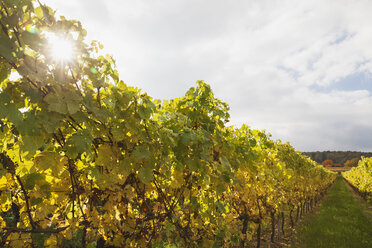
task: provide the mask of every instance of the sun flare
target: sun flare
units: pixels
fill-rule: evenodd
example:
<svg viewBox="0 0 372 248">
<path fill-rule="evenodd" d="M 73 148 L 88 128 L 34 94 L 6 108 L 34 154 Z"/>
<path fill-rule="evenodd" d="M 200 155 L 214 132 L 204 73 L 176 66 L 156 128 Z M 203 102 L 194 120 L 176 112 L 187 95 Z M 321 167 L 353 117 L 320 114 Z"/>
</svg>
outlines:
<svg viewBox="0 0 372 248">
<path fill-rule="evenodd" d="M 62 36 L 54 34 L 55 33 L 49 33 L 47 36 L 48 41 L 49 45 L 49 50 L 50 54 L 55 60 L 63 62 L 67 62 L 71 60 L 74 54 L 75 50 L 75 48 L 72 42 L 68 39 Z"/>
</svg>

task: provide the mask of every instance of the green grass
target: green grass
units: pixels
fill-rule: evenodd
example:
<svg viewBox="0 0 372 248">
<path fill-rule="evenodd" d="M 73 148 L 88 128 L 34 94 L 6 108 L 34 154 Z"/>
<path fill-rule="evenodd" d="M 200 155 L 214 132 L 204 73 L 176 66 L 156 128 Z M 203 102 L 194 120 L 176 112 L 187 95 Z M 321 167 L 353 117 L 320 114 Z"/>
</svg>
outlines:
<svg viewBox="0 0 372 248">
<path fill-rule="evenodd" d="M 329 248 L 372 248 L 372 222 L 370 216 L 365 216 L 366 206 L 357 197 L 350 192 L 341 177 L 339 177 L 329 190 L 317 213 L 313 213 L 306 217 L 302 226 L 299 231 L 298 243 L 295 247 L 320 248 L 324 247 Z"/>
</svg>

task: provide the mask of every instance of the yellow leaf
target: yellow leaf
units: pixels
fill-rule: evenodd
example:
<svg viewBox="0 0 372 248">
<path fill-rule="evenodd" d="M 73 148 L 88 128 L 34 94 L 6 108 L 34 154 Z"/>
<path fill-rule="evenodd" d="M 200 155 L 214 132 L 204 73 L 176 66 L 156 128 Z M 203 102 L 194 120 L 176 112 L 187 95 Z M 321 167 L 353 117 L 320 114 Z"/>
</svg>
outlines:
<svg viewBox="0 0 372 248">
<path fill-rule="evenodd" d="M 105 144 L 100 146 L 97 152 L 98 154 L 96 161 L 97 166 L 98 165 L 102 165 L 106 167 L 111 167 L 117 163 L 117 159 L 116 156 L 113 151 L 109 145 Z"/>
<path fill-rule="evenodd" d="M 172 180 L 170 186 L 172 188 L 177 188 L 181 187 L 184 181 L 183 174 L 184 173 L 177 170 L 175 170 L 173 171 Z"/>
<path fill-rule="evenodd" d="M 66 160 L 65 158 L 60 155 L 56 152 L 43 151 L 34 158 L 34 162 L 38 169 L 44 170 L 51 169 L 54 175 L 57 176 L 62 170 L 63 172 L 63 167 L 67 161 Z"/>
<path fill-rule="evenodd" d="M 6 224 L 2 217 L 0 215 L 0 228 L 4 228 L 6 225 Z"/>
<path fill-rule="evenodd" d="M 73 236 L 73 231 L 71 230 L 67 230 L 65 233 L 64 238 L 68 239 L 66 240 L 71 240 Z"/>
<path fill-rule="evenodd" d="M 11 205 L 11 200 L 10 193 L 6 192 L 2 192 L 2 194 L 0 196 L 0 210 L 3 212 L 5 212 L 9 210 Z"/>
<path fill-rule="evenodd" d="M 7 180 L 5 175 L 1 177 L 0 180 L 0 191 L 6 190 L 7 188 Z"/>
<path fill-rule="evenodd" d="M 73 215 L 72 216 L 72 212 L 69 212 L 67 215 L 68 220 L 69 219 L 72 219 Z"/>
<path fill-rule="evenodd" d="M 55 235 L 51 235 L 49 238 L 44 241 L 44 246 L 47 247 L 56 247 L 57 245 L 57 239 Z"/>
</svg>

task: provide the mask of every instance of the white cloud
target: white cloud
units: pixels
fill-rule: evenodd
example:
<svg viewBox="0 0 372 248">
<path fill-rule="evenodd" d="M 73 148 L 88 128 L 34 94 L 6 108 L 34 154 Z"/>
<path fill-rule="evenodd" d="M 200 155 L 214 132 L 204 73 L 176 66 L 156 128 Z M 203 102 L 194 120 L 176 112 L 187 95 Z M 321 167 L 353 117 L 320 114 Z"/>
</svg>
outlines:
<svg viewBox="0 0 372 248">
<path fill-rule="evenodd" d="M 203 79 L 212 86 L 216 96 L 229 103 L 231 107 L 232 124 L 247 123 L 253 127 L 266 130 L 284 141 L 288 140 L 299 150 L 372 150 L 372 142 L 367 142 L 372 136 L 372 98 L 370 92 L 365 90 L 349 91 L 331 88 L 348 76 L 363 72 L 372 73 L 372 57 L 370 24 L 372 20 L 372 2 L 367 0 L 296 1 L 292 0 L 234 1 L 161 0 L 148 1 L 80 0 L 50 0 L 45 2 L 59 10 L 58 14 L 81 20 L 88 31 L 89 38 L 98 39 L 106 46 L 105 50 L 116 58 L 121 78 L 127 83 L 138 86 L 157 98 L 171 98 L 180 96 L 199 79 Z M 327 93 L 315 90 L 313 85 L 326 86 L 330 89 Z"/>
</svg>

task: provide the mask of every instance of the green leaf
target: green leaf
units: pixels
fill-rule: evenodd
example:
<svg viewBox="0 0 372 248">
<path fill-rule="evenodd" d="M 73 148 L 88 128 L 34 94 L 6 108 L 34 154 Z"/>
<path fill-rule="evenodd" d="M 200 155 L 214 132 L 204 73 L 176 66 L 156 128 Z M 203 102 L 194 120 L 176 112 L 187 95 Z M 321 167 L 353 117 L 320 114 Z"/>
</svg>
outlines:
<svg viewBox="0 0 372 248">
<path fill-rule="evenodd" d="M 2 210 L 1 214 L 3 215 L 3 213 L 7 211 L 10 207 L 12 202 L 12 198 L 10 192 L 2 192 L 4 193 L 0 194 L 0 205 L 2 206 Z M 6 226 L 11 226 L 12 224 L 10 220 L 5 218 L 2 218 L 5 220 L 6 224 Z"/>
<path fill-rule="evenodd" d="M 140 105 L 138 108 L 138 113 L 141 119 L 146 119 L 150 118 L 151 114 L 151 110 L 150 109 L 145 107 L 144 105 Z"/>
<path fill-rule="evenodd" d="M 63 115 L 59 114 L 60 113 L 52 112 L 45 111 L 40 113 L 39 112 L 39 117 L 42 121 L 41 120 L 41 125 L 43 126 L 46 132 L 50 134 L 54 133 L 56 129 L 60 127 L 61 122 L 63 118 Z"/>
<path fill-rule="evenodd" d="M 74 114 L 80 110 L 80 106 L 78 102 L 77 104 L 76 100 L 75 102 L 67 102 L 67 109 L 68 111 L 71 115 Z"/>
<path fill-rule="evenodd" d="M 10 27 L 13 27 L 17 25 L 19 20 L 19 18 L 17 14 L 15 13 L 13 14 L 6 19 L 7 25 L 8 23 Z"/>
<path fill-rule="evenodd" d="M 224 170 L 231 170 L 231 166 L 229 162 L 225 156 L 221 156 L 220 159 L 221 165 L 222 165 Z"/>
<path fill-rule="evenodd" d="M 151 152 L 146 148 L 142 146 L 138 146 L 134 149 L 133 153 L 134 157 L 137 161 L 140 161 L 144 159 L 148 159 L 151 155 Z"/>
<path fill-rule="evenodd" d="M 25 186 L 24 184 L 26 190 L 30 190 L 34 188 L 36 183 L 38 182 L 36 181 L 40 181 L 43 180 L 43 176 L 39 173 L 32 173 L 27 175 L 26 174 L 25 184 Z"/>
<path fill-rule="evenodd" d="M 66 105 L 59 96 L 53 93 L 49 93 L 44 99 L 49 105 L 48 106 L 48 110 L 51 111 L 55 111 L 55 112 L 63 114 L 67 114 L 68 110 Z"/>
<path fill-rule="evenodd" d="M 216 188 L 217 195 L 218 194 L 220 194 L 226 191 L 226 187 L 222 184 L 218 184 Z"/>
<path fill-rule="evenodd" d="M 191 196 L 190 202 L 192 206 L 192 208 L 194 211 L 198 211 L 201 205 L 200 204 L 198 201 L 198 198 L 193 196 L 192 198 Z"/>
<path fill-rule="evenodd" d="M 31 206 L 36 205 L 42 203 L 43 199 L 41 198 L 36 198 L 32 197 L 30 200 Z"/>
<path fill-rule="evenodd" d="M 15 45 L 10 39 L 4 32 L 0 32 L 0 56 L 4 57 L 5 59 L 9 61 L 13 61 L 15 57 L 12 52 L 14 51 Z"/>
<path fill-rule="evenodd" d="M 153 176 L 152 169 L 151 167 L 144 167 L 140 168 L 138 175 L 140 180 L 144 183 L 146 184 L 153 180 Z"/>
<path fill-rule="evenodd" d="M 256 146 L 257 143 L 255 139 L 249 139 L 250 146 L 252 147 Z"/>
<path fill-rule="evenodd" d="M 181 135 L 180 136 L 180 140 L 181 144 L 188 145 L 192 142 L 195 142 L 197 140 L 197 136 L 193 133 L 187 130 L 184 133 L 183 131 Z"/>
<path fill-rule="evenodd" d="M 84 153 L 85 151 L 88 155 L 89 154 L 91 153 L 91 149 L 92 143 L 93 138 L 90 132 L 86 129 L 82 130 L 79 130 L 71 136 L 70 136 L 66 142 L 66 148 L 67 146 L 66 152 L 69 157 L 71 157 L 75 158 L 79 153 Z"/>
<path fill-rule="evenodd" d="M 0 170 L 0 178 L 6 175 L 7 174 L 7 170 L 3 168 L 3 165 L 1 165 Z"/>
<path fill-rule="evenodd" d="M 0 83 L 2 82 L 9 77 L 11 70 L 11 69 L 10 65 L 1 61 L 0 64 Z"/>
<path fill-rule="evenodd" d="M 23 41 L 25 45 L 27 45 L 35 51 L 39 51 L 42 47 L 43 43 L 43 41 L 38 34 L 34 33 L 31 33 L 27 31 L 25 31 L 21 33 L 21 38 Z M 44 42 L 45 44 L 45 41 Z"/>
<path fill-rule="evenodd" d="M 33 243 L 36 243 L 37 246 L 35 247 L 44 247 L 44 242 L 46 238 L 47 240 L 48 236 L 47 235 L 38 233 L 32 233 L 31 235 Z"/>
<path fill-rule="evenodd" d="M 61 171 L 63 168 L 63 163 L 61 163 L 61 159 L 64 158 L 57 153 L 57 152 L 44 151 L 40 153 L 34 158 L 34 162 L 38 167 L 39 169 L 44 170 L 50 169 L 58 171 Z"/>
<path fill-rule="evenodd" d="M 32 85 L 24 84 L 22 88 L 22 89 L 25 93 L 25 97 L 26 95 L 32 103 L 37 103 L 42 99 L 42 95 L 39 90 L 33 87 L 30 86 Z M 41 113 L 45 113 L 44 111 Z"/>
<path fill-rule="evenodd" d="M 230 183 L 230 174 L 229 176 L 228 172 L 225 171 L 225 173 L 224 171 L 220 177 L 221 179 L 227 183 Z"/>
<path fill-rule="evenodd" d="M 96 248 L 97 244 L 97 242 L 96 241 L 89 243 L 87 246 L 87 248 Z"/>
<path fill-rule="evenodd" d="M 151 112 L 155 112 L 156 110 L 156 106 L 153 102 L 149 100 L 148 102 L 147 100 L 147 105 Z"/>
<path fill-rule="evenodd" d="M 175 229 L 174 225 L 172 223 L 168 222 L 165 223 L 166 236 L 169 237 L 171 236 Z M 166 248 L 168 248 L 169 245 L 167 245 Z"/>
<path fill-rule="evenodd" d="M 88 178 L 90 177 L 90 179 L 94 179 L 96 180 L 101 176 L 100 171 L 98 167 L 88 167 L 88 173 L 89 177 Z"/>
<path fill-rule="evenodd" d="M 6 117 L 7 117 L 7 109 L 5 105 L 4 107 L 4 105 L 0 103 L 0 119 L 2 119 Z"/>
<path fill-rule="evenodd" d="M 199 169 L 200 165 L 198 160 L 194 159 L 188 159 L 187 158 L 186 163 L 188 167 L 191 171 L 195 171 Z"/>
<path fill-rule="evenodd" d="M 126 136 L 127 135 L 123 132 L 125 131 L 119 128 L 113 128 L 111 131 L 111 132 L 113 136 L 116 141 L 120 141 L 124 139 Z"/>
<path fill-rule="evenodd" d="M 81 96 L 75 92 L 64 89 L 59 89 L 54 93 L 50 93 L 46 96 L 44 97 L 44 101 L 48 103 L 48 108 L 50 111 L 54 111 L 58 113 L 65 114 L 69 113 L 70 115 L 75 114 L 78 110 L 79 112 L 80 106 Z"/>
<path fill-rule="evenodd" d="M 24 118 L 22 122 L 18 125 L 18 130 L 22 135 L 23 136 L 27 135 L 30 136 L 40 136 L 40 129 L 39 122 L 36 117 L 34 111 L 32 111 L 24 113 Z"/>
<path fill-rule="evenodd" d="M 67 91 L 62 94 L 63 100 L 67 106 L 68 113 L 72 115 L 73 114 L 74 114 L 80 110 L 80 106 L 81 96 L 75 92 L 73 91 L 67 92 Z"/>
<path fill-rule="evenodd" d="M 120 174 L 124 176 L 125 177 L 127 177 L 132 171 L 132 167 L 130 163 L 127 159 L 126 159 L 119 161 L 119 170 Z"/>
<path fill-rule="evenodd" d="M 42 136 L 27 136 L 27 135 L 22 137 L 23 147 L 22 145 L 22 150 L 30 153 L 27 155 L 31 156 L 44 144 L 44 140 Z"/>
<path fill-rule="evenodd" d="M 18 125 L 22 122 L 22 115 L 18 108 L 17 108 L 15 104 L 11 103 L 7 105 L 8 116 L 9 120 L 17 126 Z"/>
<path fill-rule="evenodd" d="M 115 154 L 110 146 L 111 145 L 105 144 L 103 145 L 102 145 L 97 149 L 97 153 L 96 164 L 98 165 L 102 165 L 106 167 L 111 167 L 117 164 L 117 159 L 116 154 Z"/>
<path fill-rule="evenodd" d="M 216 202 L 217 210 L 217 212 L 221 213 L 225 213 L 226 211 L 224 206 L 221 202 L 217 201 L 219 202 Z"/>
</svg>

